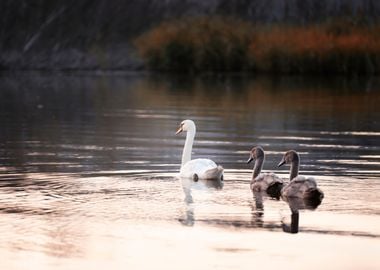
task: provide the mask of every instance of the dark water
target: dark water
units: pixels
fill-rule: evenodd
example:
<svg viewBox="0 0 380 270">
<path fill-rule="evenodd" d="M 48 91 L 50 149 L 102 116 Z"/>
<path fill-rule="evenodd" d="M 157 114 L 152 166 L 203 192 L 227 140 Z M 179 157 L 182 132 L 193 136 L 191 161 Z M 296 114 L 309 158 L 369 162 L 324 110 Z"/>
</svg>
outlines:
<svg viewBox="0 0 380 270">
<path fill-rule="evenodd" d="M 300 269 L 312 262 L 311 269 L 379 269 L 377 253 L 380 236 L 380 78 L 303 78 L 295 77 L 267 78 L 243 76 L 207 76 L 197 78 L 118 73 L 107 74 L 79 73 L 72 74 L 16 73 L 0 75 L 0 86 L 0 254 L 4 269 L 74 269 L 110 267 L 114 269 L 153 267 L 160 269 L 193 269 L 199 267 L 206 269 L 251 269 L 252 259 L 259 265 L 274 268 L 285 266 Z M 286 150 L 295 149 L 301 154 L 301 174 L 315 177 L 325 194 L 322 204 L 314 211 L 300 210 L 299 234 L 285 234 L 282 227 L 291 223 L 290 207 L 283 201 L 264 199 L 264 209 L 257 209 L 249 187 L 251 167 L 245 162 L 253 145 L 263 145 L 267 155 L 263 171 L 273 171 L 287 180 L 288 168 L 277 169 L 277 165 Z M 177 178 L 185 135 L 173 135 L 183 119 L 193 119 L 198 127 L 192 157 L 210 157 L 225 168 L 225 181 L 221 183 L 192 182 Z M 302 252 L 302 259 L 294 260 Z"/>
</svg>

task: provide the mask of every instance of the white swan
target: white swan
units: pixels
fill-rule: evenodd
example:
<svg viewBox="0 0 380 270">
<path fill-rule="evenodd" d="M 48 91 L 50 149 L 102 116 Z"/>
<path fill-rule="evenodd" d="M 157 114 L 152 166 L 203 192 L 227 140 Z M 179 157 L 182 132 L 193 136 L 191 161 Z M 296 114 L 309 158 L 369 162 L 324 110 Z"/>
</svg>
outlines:
<svg viewBox="0 0 380 270">
<path fill-rule="evenodd" d="M 324 196 L 324 194 L 317 186 L 315 179 L 311 177 L 298 176 L 299 167 L 300 163 L 300 158 L 298 153 L 294 150 L 290 150 L 285 153 L 282 159 L 278 165 L 278 168 L 284 164 L 291 164 L 290 171 L 290 180 L 289 184 L 284 187 L 281 192 L 281 196 L 286 202 L 290 198 L 302 198 L 308 206 L 309 205 L 316 206 L 320 204 Z"/>
<path fill-rule="evenodd" d="M 196 181 L 199 179 L 210 179 L 223 180 L 223 167 L 218 165 L 213 161 L 209 159 L 195 159 L 191 160 L 191 156 L 192 148 L 196 131 L 196 126 L 192 120 L 185 120 L 181 122 L 179 129 L 176 131 L 176 135 L 184 131 L 187 131 L 186 139 L 183 151 L 181 167 L 179 177 L 190 178 Z"/>
<path fill-rule="evenodd" d="M 265 157 L 265 152 L 261 146 L 257 146 L 251 149 L 249 160 L 248 158 L 247 164 L 254 160 L 255 162 L 253 170 L 252 179 L 250 185 L 252 192 L 265 192 L 271 197 L 279 199 L 283 185 L 283 180 L 279 177 L 273 173 L 260 173 L 264 163 Z"/>
</svg>

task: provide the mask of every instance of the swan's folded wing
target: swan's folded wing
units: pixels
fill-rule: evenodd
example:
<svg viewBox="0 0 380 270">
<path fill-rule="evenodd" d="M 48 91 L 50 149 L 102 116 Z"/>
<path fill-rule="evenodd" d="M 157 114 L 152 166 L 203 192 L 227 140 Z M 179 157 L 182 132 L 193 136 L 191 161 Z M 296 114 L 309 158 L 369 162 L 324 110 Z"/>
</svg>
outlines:
<svg viewBox="0 0 380 270">
<path fill-rule="evenodd" d="M 210 169 L 204 172 L 204 174 L 199 178 L 206 179 L 221 179 L 223 174 L 224 169 L 223 168 L 222 166 L 217 166 L 217 167 Z"/>
</svg>

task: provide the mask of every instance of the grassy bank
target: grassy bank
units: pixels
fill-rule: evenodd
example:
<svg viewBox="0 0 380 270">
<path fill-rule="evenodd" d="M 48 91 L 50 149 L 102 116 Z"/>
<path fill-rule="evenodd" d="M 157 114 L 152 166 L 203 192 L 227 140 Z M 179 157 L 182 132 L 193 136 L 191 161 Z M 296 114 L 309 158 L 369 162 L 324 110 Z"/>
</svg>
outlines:
<svg viewBox="0 0 380 270">
<path fill-rule="evenodd" d="M 154 70 L 195 72 L 214 71 L 248 71 L 272 73 L 303 74 L 380 74 L 380 25 L 357 24 L 350 21 L 337 21 L 313 25 L 302 26 L 288 25 L 255 25 L 240 20 L 228 18 L 204 18 L 180 20 L 163 23 L 144 34 L 135 40 L 135 44 L 147 67 Z"/>
<path fill-rule="evenodd" d="M 170 71 L 174 70 L 179 71 L 198 71 L 202 70 L 223 71 L 238 71 L 250 68 L 248 59 L 249 48 L 253 34 L 251 25 L 245 22 L 231 19 L 213 18 L 211 19 L 204 18 L 200 19 L 194 19 L 173 21 L 163 23 L 138 38 L 135 43 L 140 54 L 145 61 L 148 67 L 152 69 Z"/>
</svg>

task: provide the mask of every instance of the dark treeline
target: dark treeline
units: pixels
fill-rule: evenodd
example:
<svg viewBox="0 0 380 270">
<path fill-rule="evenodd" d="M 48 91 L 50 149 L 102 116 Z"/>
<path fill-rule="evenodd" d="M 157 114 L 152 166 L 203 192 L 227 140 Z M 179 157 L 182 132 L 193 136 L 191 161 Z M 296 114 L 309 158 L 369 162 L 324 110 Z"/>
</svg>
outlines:
<svg viewBox="0 0 380 270">
<path fill-rule="evenodd" d="M 132 39 L 164 20 L 185 17 L 189 17 L 205 15 L 220 15 L 236 17 L 253 22 L 268 23 L 287 23 L 304 24 L 321 21 L 336 17 L 344 17 L 359 18 L 367 23 L 371 23 L 377 20 L 380 13 L 380 2 L 376 0 L 238 0 L 234 1 L 224 0 L 171 0 L 167 1 L 153 0 L 115 0 L 111 1 L 103 0 L 58 0 L 54 1 L 44 0 L 27 1 L 23 0 L 1 0 L 0 5 L 0 68 L 26 69 L 30 68 L 55 69 L 74 69 L 79 68 L 88 69 L 105 68 L 109 69 L 136 68 L 141 65 L 139 60 L 134 55 L 130 45 Z"/>
</svg>

